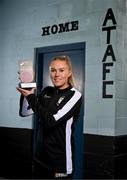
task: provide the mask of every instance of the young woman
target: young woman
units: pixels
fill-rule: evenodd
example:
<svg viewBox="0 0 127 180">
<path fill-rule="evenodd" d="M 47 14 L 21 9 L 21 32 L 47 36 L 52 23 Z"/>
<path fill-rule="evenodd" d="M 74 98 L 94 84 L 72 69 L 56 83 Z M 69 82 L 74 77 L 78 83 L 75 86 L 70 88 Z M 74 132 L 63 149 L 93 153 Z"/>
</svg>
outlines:
<svg viewBox="0 0 127 180">
<path fill-rule="evenodd" d="M 38 178 L 37 175 L 41 178 L 71 178 L 73 173 L 74 167 L 73 161 L 74 149 L 74 125 L 79 115 L 82 98 L 80 92 L 74 88 L 73 78 L 72 67 L 70 60 L 68 56 L 57 56 L 59 57 L 54 57 L 51 61 L 49 65 L 49 72 L 52 82 L 54 86 L 47 87 L 43 89 L 40 95 L 37 98 L 34 93 L 34 89 L 29 90 L 18 88 L 17 89 L 26 99 L 30 107 L 34 112 L 38 114 L 41 123 L 42 131 L 42 140 L 37 151 L 36 155 L 35 178 Z"/>
</svg>

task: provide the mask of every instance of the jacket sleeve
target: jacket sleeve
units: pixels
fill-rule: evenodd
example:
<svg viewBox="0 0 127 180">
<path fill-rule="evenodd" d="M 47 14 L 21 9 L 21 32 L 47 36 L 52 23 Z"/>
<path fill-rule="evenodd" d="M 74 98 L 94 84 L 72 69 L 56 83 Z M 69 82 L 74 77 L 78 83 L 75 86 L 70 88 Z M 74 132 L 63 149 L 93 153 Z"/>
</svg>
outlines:
<svg viewBox="0 0 127 180">
<path fill-rule="evenodd" d="M 19 114 L 21 117 L 25 117 L 33 114 L 34 113 L 32 109 L 30 107 L 26 98 L 27 97 L 25 97 L 21 95 L 20 97 L 20 101 Z"/>
<path fill-rule="evenodd" d="M 52 104 L 52 108 L 51 110 L 45 108 L 39 101 L 39 97 L 38 99 L 34 94 L 32 94 L 28 96 L 27 97 L 28 102 L 30 106 L 33 110 L 34 112 L 38 113 L 40 118 L 43 122 L 47 128 L 50 128 L 64 121 L 66 121 L 71 118 L 72 118 L 76 119 L 79 113 L 82 99 L 81 94 L 82 93 L 76 92 L 75 92 L 71 98 L 69 100 L 65 102 L 63 106 L 59 109 L 56 104 Z M 56 109 L 55 110 L 54 112 L 52 109 Z M 55 108 L 54 107 L 55 105 Z"/>
</svg>

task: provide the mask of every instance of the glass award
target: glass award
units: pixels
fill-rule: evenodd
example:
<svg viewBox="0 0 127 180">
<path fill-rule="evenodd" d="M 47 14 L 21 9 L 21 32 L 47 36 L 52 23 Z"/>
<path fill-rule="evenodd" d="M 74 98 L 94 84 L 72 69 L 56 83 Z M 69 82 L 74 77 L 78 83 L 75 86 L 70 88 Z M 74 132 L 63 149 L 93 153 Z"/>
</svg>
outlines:
<svg viewBox="0 0 127 180">
<path fill-rule="evenodd" d="M 36 87 L 35 76 L 34 78 L 35 73 L 34 72 L 33 65 L 32 61 L 28 60 L 22 60 L 20 61 L 19 62 L 19 77 L 20 81 L 19 86 L 22 88 L 32 88 Z"/>
</svg>

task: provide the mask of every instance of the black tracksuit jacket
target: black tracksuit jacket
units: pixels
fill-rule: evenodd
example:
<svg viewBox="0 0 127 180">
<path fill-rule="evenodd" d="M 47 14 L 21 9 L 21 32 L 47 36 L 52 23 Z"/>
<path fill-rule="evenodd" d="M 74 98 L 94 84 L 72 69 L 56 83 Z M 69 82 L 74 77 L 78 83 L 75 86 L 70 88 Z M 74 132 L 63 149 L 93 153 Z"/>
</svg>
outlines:
<svg viewBox="0 0 127 180">
<path fill-rule="evenodd" d="M 58 89 L 54 87 L 47 87 L 42 90 L 41 94 L 37 97 L 33 94 L 27 96 L 27 100 L 29 105 L 32 109 L 34 112 L 38 114 L 40 124 L 42 129 L 41 133 L 42 133 L 41 139 L 37 149 L 36 158 L 44 165 L 48 168 L 53 170 L 56 172 L 71 174 L 73 172 L 73 168 L 74 140 L 74 125 L 78 117 L 80 111 L 81 101 L 82 97 L 80 92 L 74 88 L 70 86 L 68 88 L 61 90 Z"/>
</svg>

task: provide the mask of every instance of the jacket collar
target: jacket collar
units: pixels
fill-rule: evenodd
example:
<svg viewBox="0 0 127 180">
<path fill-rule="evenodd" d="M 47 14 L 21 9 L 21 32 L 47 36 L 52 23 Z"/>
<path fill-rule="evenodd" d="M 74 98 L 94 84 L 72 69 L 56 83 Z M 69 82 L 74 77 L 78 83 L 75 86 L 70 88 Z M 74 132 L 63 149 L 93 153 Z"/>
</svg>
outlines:
<svg viewBox="0 0 127 180">
<path fill-rule="evenodd" d="M 61 93 L 64 92 L 65 92 L 71 89 L 72 87 L 70 84 L 68 87 L 64 89 L 60 89 L 56 87 L 55 88 L 56 91 Z"/>
</svg>

